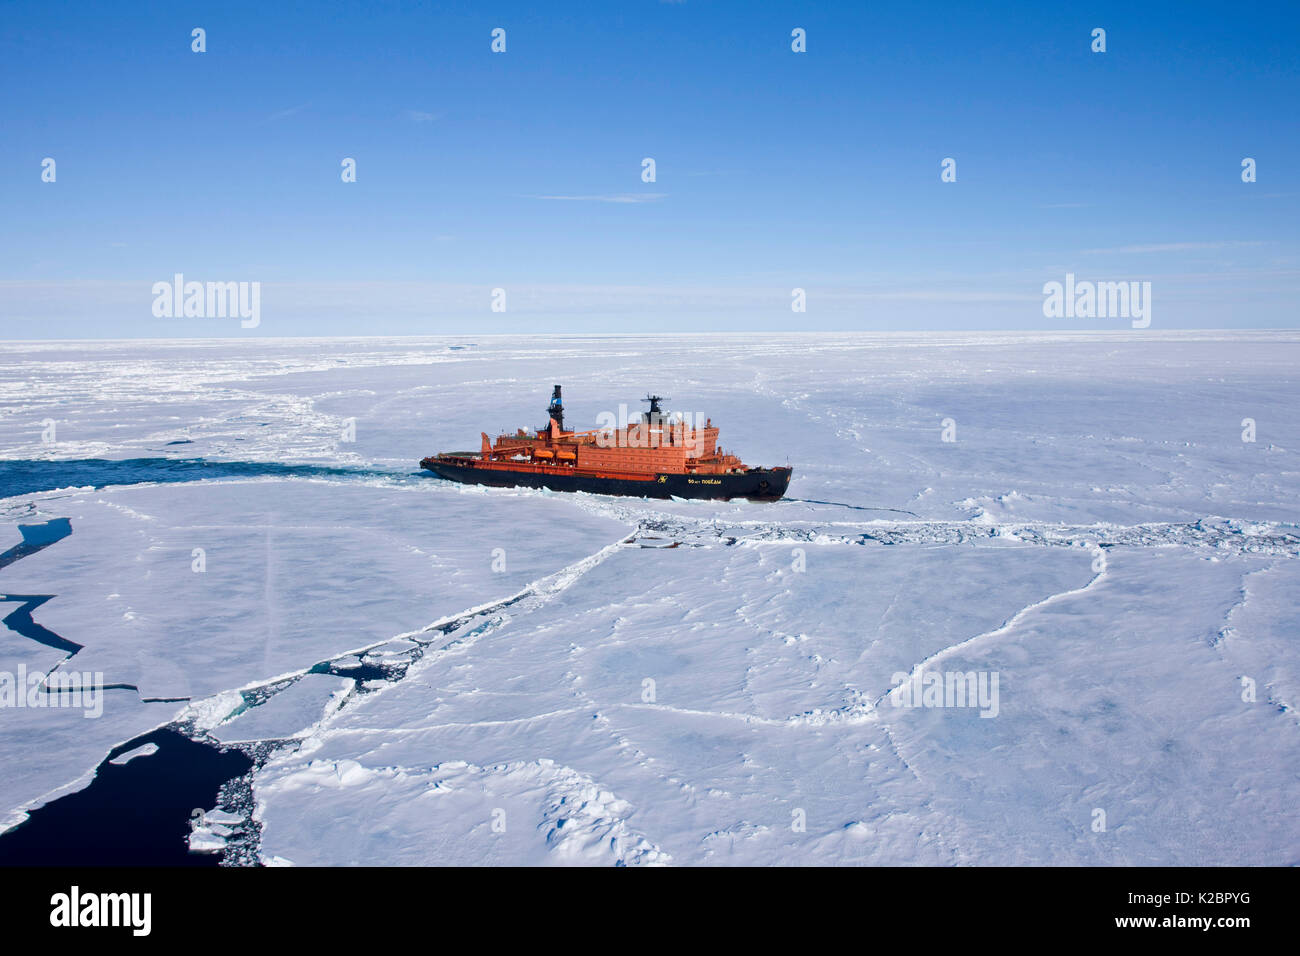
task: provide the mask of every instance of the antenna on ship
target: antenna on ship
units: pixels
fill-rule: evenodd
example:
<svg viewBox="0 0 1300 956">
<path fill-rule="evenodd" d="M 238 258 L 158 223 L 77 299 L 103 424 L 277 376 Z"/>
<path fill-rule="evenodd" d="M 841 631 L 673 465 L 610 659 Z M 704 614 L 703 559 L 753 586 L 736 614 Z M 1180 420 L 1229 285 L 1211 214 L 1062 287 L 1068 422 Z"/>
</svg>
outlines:
<svg viewBox="0 0 1300 956">
<path fill-rule="evenodd" d="M 643 423 L 650 423 L 652 420 L 652 416 L 661 416 L 662 414 L 659 402 L 669 400 L 659 395 L 647 395 L 642 401 L 650 402 L 650 408 L 648 412 L 643 413 L 642 418 Z"/>
<path fill-rule="evenodd" d="M 563 430 L 563 410 L 561 394 L 562 386 L 558 384 L 553 386 L 553 393 L 547 411 L 549 418 L 554 420 L 561 430 Z"/>
</svg>

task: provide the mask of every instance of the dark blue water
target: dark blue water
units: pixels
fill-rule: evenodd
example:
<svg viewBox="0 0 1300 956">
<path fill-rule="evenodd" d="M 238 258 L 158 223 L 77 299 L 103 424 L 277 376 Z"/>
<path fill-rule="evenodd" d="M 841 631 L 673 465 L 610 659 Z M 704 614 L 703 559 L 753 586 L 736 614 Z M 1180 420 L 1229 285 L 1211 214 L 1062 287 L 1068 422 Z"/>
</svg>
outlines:
<svg viewBox="0 0 1300 956">
<path fill-rule="evenodd" d="M 197 742 L 172 729 L 163 728 L 134 739 L 114 749 L 98 767 L 93 781 L 84 789 L 55 800 L 32 812 L 26 822 L 0 836 L 0 865 L 81 866 L 93 865 L 214 866 L 220 864 L 222 853 L 190 854 L 187 842 L 193 810 L 215 807 L 222 784 L 249 773 L 254 761 L 244 752 Z M 109 761 L 146 743 L 154 743 L 159 749 L 153 754 L 135 757 L 123 766 Z"/>
<path fill-rule="evenodd" d="M 405 473 L 352 467 L 284 464 L 268 462 L 212 461 L 204 459 L 137 458 L 122 460 L 85 459 L 52 461 L 34 460 L 0 460 L 0 498 L 70 487 L 99 487 L 145 483 L 166 483 L 244 477 L 313 477 L 336 478 L 399 477 Z"/>
</svg>

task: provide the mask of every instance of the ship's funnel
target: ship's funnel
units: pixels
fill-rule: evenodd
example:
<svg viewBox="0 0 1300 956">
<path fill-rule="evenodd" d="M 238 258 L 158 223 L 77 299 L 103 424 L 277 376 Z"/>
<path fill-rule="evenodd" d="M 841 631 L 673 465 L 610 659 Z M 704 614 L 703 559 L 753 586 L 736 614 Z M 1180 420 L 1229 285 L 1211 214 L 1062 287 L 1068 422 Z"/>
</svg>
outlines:
<svg viewBox="0 0 1300 956">
<path fill-rule="evenodd" d="M 560 429 L 563 430 L 563 410 L 561 393 L 562 389 L 561 385 L 557 384 L 553 386 L 553 393 L 547 411 L 548 417 L 556 422 Z"/>
</svg>

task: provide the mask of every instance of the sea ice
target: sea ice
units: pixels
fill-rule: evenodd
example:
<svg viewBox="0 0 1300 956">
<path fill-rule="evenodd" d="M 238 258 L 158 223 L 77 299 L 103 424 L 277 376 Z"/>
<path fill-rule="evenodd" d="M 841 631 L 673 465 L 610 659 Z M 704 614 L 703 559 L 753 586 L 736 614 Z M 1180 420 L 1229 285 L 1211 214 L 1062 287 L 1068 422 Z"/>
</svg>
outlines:
<svg viewBox="0 0 1300 956">
<path fill-rule="evenodd" d="M 1300 332 L 1131 332 L 557 338 L 401 339 L 0 345 L 0 395 L 7 399 L 0 481 L 39 475 L 46 489 L 0 499 L 11 550 L 24 540 L 17 527 L 67 519 L 72 532 L 0 567 L 0 599 L 78 650 L 74 656 L 13 627 L 0 631 L 0 672 L 101 671 L 112 689 L 97 721 L 67 709 L 0 709 L 0 808 L 10 826 L 29 808 L 80 785 L 111 747 L 177 717 L 223 741 L 285 740 L 252 776 L 261 843 L 249 849 L 268 865 L 351 863 L 701 864 L 1294 864 L 1300 860 L 1300 650 L 1299 420 Z M 721 444 L 754 465 L 793 464 L 792 489 L 782 503 L 657 501 L 467 488 L 416 475 L 415 461 L 432 452 L 478 447 L 478 434 L 538 424 L 552 383 L 564 383 L 569 423 L 582 426 L 651 390 L 722 426 Z M 997 706 L 897 706 L 899 677 L 996 675 Z M 89 458 L 219 460 L 239 467 L 202 482 L 143 463 L 128 487 L 83 461 L 61 487 L 60 462 Z M 250 832 L 217 817 L 193 838 L 208 851 Z M 277 474 L 282 463 L 323 465 L 322 473 Z"/>
</svg>

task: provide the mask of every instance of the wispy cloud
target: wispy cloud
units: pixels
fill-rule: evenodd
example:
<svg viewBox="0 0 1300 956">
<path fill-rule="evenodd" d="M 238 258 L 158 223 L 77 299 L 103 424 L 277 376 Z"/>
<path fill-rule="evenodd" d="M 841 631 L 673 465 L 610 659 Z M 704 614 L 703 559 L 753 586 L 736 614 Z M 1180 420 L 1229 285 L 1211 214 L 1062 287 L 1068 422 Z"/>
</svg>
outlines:
<svg viewBox="0 0 1300 956">
<path fill-rule="evenodd" d="M 278 111 L 270 114 L 263 122 L 274 122 L 291 116 L 307 108 L 311 104 L 305 103 L 296 106 Z"/>
<path fill-rule="evenodd" d="M 405 118 L 416 123 L 427 123 L 441 118 L 443 114 L 416 110 L 405 110 L 402 115 Z"/>
<path fill-rule="evenodd" d="M 666 193 L 625 193 L 621 194 L 575 195 L 540 195 L 525 197 L 534 199 L 568 201 L 582 201 L 627 204 L 636 204 L 654 202 L 666 197 Z"/>
<path fill-rule="evenodd" d="M 1258 241 L 1220 241 L 1216 242 L 1189 242 L 1134 245 L 1110 248 L 1087 249 L 1081 254 L 1137 254 L 1196 251 L 1237 247 L 1257 246 L 1263 244 Z"/>
</svg>

